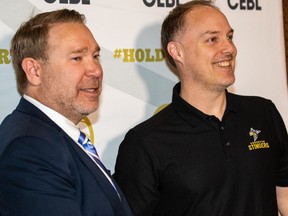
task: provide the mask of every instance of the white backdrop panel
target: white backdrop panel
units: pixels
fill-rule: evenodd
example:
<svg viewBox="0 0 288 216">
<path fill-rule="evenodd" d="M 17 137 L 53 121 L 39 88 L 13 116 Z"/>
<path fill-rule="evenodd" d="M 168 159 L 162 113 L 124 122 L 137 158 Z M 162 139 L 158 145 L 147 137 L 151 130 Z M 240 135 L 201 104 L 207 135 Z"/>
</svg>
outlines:
<svg viewBox="0 0 288 216">
<path fill-rule="evenodd" d="M 183 3 L 188 1 L 174 0 L 89 0 L 0 0 L 0 121 L 15 108 L 20 97 L 16 90 L 15 77 L 10 60 L 9 45 L 11 38 L 21 22 L 26 21 L 31 14 L 46 11 L 63 8 L 75 9 L 87 16 L 87 24 L 93 33 L 102 50 L 101 59 L 104 71 L 104 85 L 100 109 L 89 116 L 94 133 L 95 143 L 102 159 L 109 169 L 113 171 L 118 147 L 128 129 L 153 115 L 154 111 L 161 105 L 165 103 L 170 103 L 172 87 L 178 80 L 174 73 L 169 70 L 164 61 L 160 48 L 160 30 L 163 19 L 177 2 Z M 287 126 L 288 122 L 288 116 L 287 109 L 288 105 L 287 84 L 284 53 L 283 23 L 282 18 L 282 5 L 281 0 L 270 1 L 266 0 L 216 0 L 216 4 L 226 15 L 235 31 L 235 43 L 238 49 L 236 72 L 236 83 L 229 90 L 238 94 L 251 95 L 257 95 L 269 98 L 276 104 Z"/>
</svg>

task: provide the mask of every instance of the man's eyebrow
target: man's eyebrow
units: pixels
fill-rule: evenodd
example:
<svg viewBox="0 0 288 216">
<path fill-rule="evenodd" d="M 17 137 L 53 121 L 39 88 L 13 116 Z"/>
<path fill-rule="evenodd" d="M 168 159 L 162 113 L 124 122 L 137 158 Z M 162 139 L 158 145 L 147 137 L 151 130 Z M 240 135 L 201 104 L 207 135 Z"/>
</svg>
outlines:
<svg viewBox="0 0 288 216">
<path fill-rule="evenodd" d="M 89 49 L 86 47 L 82 48 L 76 49 L 70 52 L 73 54 L 82 53 L 84 53 Z M 94 52 L 100 52 L 100 47 L 97 46 L 94 50 Z"/>
<path fill-rule="evenodd" d="M 201 35 L 203 36 L 208 35 L 213 35 L 218 34 L 221 32 L 219 31 L 211 31 L 209 30 L 205 32 Z M 234 33 L 234 29 L 231 28 L 227 33 L 228 34 Z"/>
<path fill-rule="evenodd" d="M 234 29 L 231 28 L 228 32 L 228 34 L 233 33 L 234 33 Z"/>
<path fill-rule="evenodd" d="M 213 31 L 209 30 L 201 34 L 201 38 L 202 37 L 204 38 L 212 35 L 216 35 L 220 33 L 220 31 Z"/>
<path fill-rule="evenodd" d="M 73 54 L 80 53 L 84 53 L 89 49 L 85 47 L 86 48 L 82 48 L 76 49 L 70 52 Z"/>
<path fill-rule="evenodd" d="M 221 31 L 207 31 L 203 33 L 203 35 L 212 34 L 217 34 Z"/>
</svg>

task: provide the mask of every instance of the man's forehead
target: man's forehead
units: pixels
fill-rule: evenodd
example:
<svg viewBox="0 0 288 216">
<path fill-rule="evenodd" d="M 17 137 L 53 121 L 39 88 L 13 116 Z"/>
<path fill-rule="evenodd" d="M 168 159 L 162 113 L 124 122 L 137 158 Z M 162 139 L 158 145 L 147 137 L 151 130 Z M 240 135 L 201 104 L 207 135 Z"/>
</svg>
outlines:
<svg viewBox="0 0 288 216">
<path fill-rule="evenodd" d="M 229 23 L 226 17 L 222 12 L 217 9 L 211 7 L 205 6 L 201 7 L 199 7 L 194 9 L 187 14 L 185 20 L 184 24 L 184 28 L 186 28 L 186 30 L 189 30 L 197 28 L 198 30 L 203 29 L 203 31 L 218 31 L 221 30 L 216 28 L 223 27 L 227 28 L 227 31 L 230 31 L 231 28 Z"/>
<path fill-rule="evenodd" d="M 64 51 L 78 53 L 85 53 L 85 52 L 93 50 L 93 52 L 100 51 L 100 48 L 98 44 L 90 31 L 86 25 L 81 23 L 61 23 L 53 26 L 50 30 L 47 40 L 48 44 L 47 44 L 49 49 L 61 48 Z"/>
</svg>

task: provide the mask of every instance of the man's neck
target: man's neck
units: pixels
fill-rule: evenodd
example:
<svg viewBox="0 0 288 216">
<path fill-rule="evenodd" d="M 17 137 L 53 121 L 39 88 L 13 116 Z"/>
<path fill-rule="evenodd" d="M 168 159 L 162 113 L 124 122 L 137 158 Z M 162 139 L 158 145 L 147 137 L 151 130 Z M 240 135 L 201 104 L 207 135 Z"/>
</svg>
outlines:
<svg viewBox="0 0 288 216">
<path fill-rule="evenodd" d="M 216 116 L 219 120 L 222 120 L 226 107 L 226 94 L 225 89 L 222 91 L 201 90 L 192 88 L 188 88 L 184 86 L 181 85 L 181 89 L 180 96 L 187 102 L 202 112 L 208 115 L 212 115 Z"/>
</svg>

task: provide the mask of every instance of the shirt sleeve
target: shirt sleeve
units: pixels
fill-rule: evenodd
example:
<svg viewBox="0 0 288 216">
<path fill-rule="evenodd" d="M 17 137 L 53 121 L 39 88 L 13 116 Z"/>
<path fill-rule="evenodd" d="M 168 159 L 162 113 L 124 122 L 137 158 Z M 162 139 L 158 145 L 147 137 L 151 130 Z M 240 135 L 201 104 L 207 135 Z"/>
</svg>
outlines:
<svg viewBox="0 0 288 216">
<path fill-rule="evenodd" d="M 126 135 L 123 141 L 120 145 L 116 163 L 114 176 L 116 180 L 123 192 L 132 210 L 134 216 L 148 216 L 153 215 L 154 208 L 157 203 L 159 197 L 158 182 L 158 175 L 156 159 L 151 152 L 147 146 L 143 141 L 142 135 L 137 134 L 132 128 Z"/>
<path fill-rule="evenodd" d="M 280 143 L 280 155 L 279 153 L 280 158 L 280 162 L 278 172 L 277 186 L 287 187 L 288 185 L 288 139 L 287 130 L 285 126 L 284 122 L 279 112 L 275 106 L 276 105 L 272 104 L 272 114 L 275 130 L 277 134 L 279 145 Z"/>
</svg>

